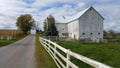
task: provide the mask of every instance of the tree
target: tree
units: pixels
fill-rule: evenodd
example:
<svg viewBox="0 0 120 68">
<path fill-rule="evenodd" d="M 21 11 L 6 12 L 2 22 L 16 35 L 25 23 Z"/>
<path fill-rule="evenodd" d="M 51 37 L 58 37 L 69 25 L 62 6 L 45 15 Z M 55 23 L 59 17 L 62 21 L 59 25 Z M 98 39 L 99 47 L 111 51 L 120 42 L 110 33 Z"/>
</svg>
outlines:
<svg viewBox="0 0 120 68">
<path fill-rule="evenodd" d="M 108 38 L 111 39 L 115 39 L 115 32 L 113 30 L 109 30 L 108 33 Z"/>
<path fill-rule="evenodd" d="M 28 33 L 28 30 L 29 32 L 32 27 L 33 25 L 34 27 L 34 20 L 30 14 L 23 14 L 25 15 L 21 15 L 20 18 L 19 16 L 16 23 L 17 27 L 23 31 L 24 33 Z"/>
<path fill-rule="evenodd" d="M 56 27 L 55 26 L 55 22 L 54 17 L 50 15 L 47 19 L 47 22 L 44 22 L 44 32 L 45 36 L 58 36 L 58 32 Z"/>
<path fill-rule="evenodd" d="M 108 33 L 105 31 L 103 31 L 103 36 L 106 40 L 108 38 L 107 35 Z"/>
</svg>

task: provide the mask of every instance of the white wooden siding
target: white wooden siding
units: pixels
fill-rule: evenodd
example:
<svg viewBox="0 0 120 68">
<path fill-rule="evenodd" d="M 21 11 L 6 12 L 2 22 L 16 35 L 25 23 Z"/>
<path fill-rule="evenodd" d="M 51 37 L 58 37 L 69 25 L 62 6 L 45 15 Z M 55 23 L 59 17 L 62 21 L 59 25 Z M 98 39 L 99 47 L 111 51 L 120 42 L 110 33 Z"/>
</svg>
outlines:
<svg viewBox="0 0 120 68">
<path fill-rule="evenodd" d="M 73 21 L 69 23 L 68 22 L 68 27 L 69 37 L 76 39 L 79 39 L 79 20 L 75 20 Z"/>
<path fill-rule="evenodd" d="M 79 19 L 80 23 L 79 25 L 80 29 L 80 32 L 79 30 L 80 34 L 80 39 L 89 38 L 99 38 L 97 39 L 102 38 L 103 38 L 103 17 L 102 19 L 100 15 L 99 15 L 92 9 L 93 10 L 89 10 Z M 85 33 L 85 35 L 82 34 Z M 91 33 L 92 33 L 92 34 L 91 35 Z M 100 33 L 100 34 L 99 35 L 99 33 Z"/>
<path fill-rule="evenodd" d="M 58 32 L 60 38 L 61 37 L 65 37 L 67 36 L 63 34 L 67 33 L 66 34 L 68 33 L 68 28 L 67 23 L 57 23 L 55 24 L 57 29 L 59 33 Z"/>
</svg>

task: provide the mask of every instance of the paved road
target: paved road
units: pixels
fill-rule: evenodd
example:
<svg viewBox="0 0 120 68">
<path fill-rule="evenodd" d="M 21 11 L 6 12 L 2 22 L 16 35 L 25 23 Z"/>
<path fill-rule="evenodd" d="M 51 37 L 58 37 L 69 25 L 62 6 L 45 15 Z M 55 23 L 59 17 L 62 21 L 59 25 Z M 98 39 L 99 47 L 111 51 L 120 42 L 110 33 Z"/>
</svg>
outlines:
<svg viewBox="0 0 120 68">
<path fill-rule="evenodd" d="M 19 41 L 4 47 L 1 47 L 0 50 L 0 68 L 36 68 L 35 61 L 34 53 L 35 49 L 35 41 L 34 43 L 35 37 L 30 35 L 25 38 Z"/>
</svg>

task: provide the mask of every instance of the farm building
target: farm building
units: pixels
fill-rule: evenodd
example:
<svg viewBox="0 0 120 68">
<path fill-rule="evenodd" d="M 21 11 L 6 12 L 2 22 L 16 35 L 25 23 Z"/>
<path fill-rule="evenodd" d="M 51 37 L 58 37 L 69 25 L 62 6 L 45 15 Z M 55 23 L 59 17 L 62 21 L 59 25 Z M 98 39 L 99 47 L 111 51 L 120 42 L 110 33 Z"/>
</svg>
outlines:
<svg viewBox="0 0 120 68">
<path fill-rule="evenodd" d="M 49 25 L 51 23 L 53 22 L 50 22 L 46 21 L 50 18 L 54 18 L 55 20 L 55 25 L 58 31 L 59 35 L 59 37 L 67 37 L 79 40 L 80 39 L 103 39 L 103 22 L 104 18 L 92 7 L 90 7 L 80 12 L 75 15 L 72 16 L 68 18 L 62 17 L 63 18 L 54 17 L 51 15 L 46 18 L 44 22 L 44 24 L 48 24 Z"/>
</svg>

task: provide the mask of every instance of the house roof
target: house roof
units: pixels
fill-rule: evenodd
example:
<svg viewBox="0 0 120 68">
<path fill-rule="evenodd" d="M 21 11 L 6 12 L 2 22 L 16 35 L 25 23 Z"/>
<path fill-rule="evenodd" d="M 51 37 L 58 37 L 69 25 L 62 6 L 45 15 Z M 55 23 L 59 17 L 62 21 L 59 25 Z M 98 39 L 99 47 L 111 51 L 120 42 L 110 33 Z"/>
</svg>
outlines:
<svg viewBox="0 0 120 68">
<path fill-rule="evenodd" d="M 81 11 L 75 15 L 67 18 L 61 17 L 57 18 L 59 17 L 55 17 L 56 24 L 57 23 L 68 23 L 79 18 L 87 11 L 91 8 L 93 9 L 104 19 L 93 7 L 89 7 L 89 8 L 84 9 L 86 10 Z"/>
</svg>

